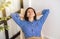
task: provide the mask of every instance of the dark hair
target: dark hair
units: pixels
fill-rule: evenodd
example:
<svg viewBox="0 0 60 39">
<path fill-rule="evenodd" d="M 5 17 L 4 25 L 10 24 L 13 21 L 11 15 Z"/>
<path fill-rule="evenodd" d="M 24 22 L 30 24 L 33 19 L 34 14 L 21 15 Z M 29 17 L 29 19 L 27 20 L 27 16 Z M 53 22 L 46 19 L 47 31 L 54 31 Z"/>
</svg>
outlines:
<svg viewBox="0 0 60 39">
<path fill-rule="evenodd" d="M 27 16 L 27 12 L 30 8 L 31 9 L 34 11 L 35 17 L 34 15 L 34 20 L 36 20 L 36 14 L 35 10 L 31 7 L 28 7 L 25 12 L 24 19 L 27 21 L 29 21 Z"/>
</svg>

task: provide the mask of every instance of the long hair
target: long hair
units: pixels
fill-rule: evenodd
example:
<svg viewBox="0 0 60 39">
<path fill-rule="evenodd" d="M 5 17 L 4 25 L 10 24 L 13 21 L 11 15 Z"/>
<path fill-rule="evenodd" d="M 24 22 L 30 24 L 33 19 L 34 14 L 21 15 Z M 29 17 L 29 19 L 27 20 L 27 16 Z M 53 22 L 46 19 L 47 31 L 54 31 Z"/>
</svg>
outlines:
<svg viewBox="0 0 60 39">
<path fill-rule="evenodd" d="M 35 10 L 31 7 L 28 7 L 25 12 L 24 17 L 25 20 L 28 21 L 29 21 L 27 16 L 27 12 L 30 8 L 31 9 L 34 11 L 35 17 L 34 15 L 34 20 L 36 20 L 36 14 Z"/>
</svg>

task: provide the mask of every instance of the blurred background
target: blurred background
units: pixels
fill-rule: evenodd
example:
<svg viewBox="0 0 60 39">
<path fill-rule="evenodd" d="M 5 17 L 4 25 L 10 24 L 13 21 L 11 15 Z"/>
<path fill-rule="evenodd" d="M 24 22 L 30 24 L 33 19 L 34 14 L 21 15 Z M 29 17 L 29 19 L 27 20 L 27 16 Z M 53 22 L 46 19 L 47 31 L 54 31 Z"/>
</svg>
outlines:
<svg viewBox="0 0 60 39">
<path fill-rule="evenodd" d="M 44 39 L 60 39 L 60 31 L 59 30 L 60 30 L 60 0 L 23 0 L 23 7 L 24 9 L 28 8 L 30 6 L 33 7 L 36 10 L 37 13 L 38 11 L 42 11 L 43 9 L 50 9 L 50 13 L 46 21 L 45 22 L 42 29 L 42 35 L 44 37 Z M 15 12 L 20 11 L 21 8 L 21 0 L 5 0 L 5 1 L 10 1 L 12 3 L 7 7 L 2 10 L 0 10 L 0 17 L 3 17 L 4 10 L 6 12 L 6 17 L 10 16 L 11 13 L 15 13 Z M 9 26 L 8 35 L 7 35 L 10 38 L 13 37 L 16 33 L 18 33 L 19 31 L 21 31 L 21 28 L 15 23 L 14 20 L 10 19 L 7 21 L 7 24 Z M 8 39 L 8 38 L 6 38 L 6 34 L 5 31 L 0 32 L 0 39 Z M 15 39 L 20 39 L 20 35 L 17 36 Z M 3 22 L 2 24 L 0 24 L 0 26 L 4 26 Z M 1 2 L 0 3 L 1 3 Z M 0 5 L 1 6 L 1 5 Z M 21 34 L 21 33 L 20 33 Z M 9 35 L 9 36 L 8 35 Z M 22 36 L 21 37 L 22 37 Z"/>
</svg>

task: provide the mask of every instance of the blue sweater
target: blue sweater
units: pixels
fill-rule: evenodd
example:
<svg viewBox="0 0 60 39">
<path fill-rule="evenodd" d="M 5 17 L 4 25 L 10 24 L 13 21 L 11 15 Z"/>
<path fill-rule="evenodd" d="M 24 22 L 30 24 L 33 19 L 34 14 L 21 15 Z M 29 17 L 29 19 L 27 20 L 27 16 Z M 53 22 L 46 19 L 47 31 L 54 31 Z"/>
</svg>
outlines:
<svg viewBox="0 0 60 39">
<path fill-rule="evenodd" d="M 38 20 L 35 20 L 32 22 L 24 20 L 22 21 L 19 16 L 18 13 L 15 13 L 11 14 L 12 19 L 20 26 L 26 38 L 29 37 L 35 36 L 36 37 L 40 37 L 41 35 L 41 33 L 42 27 L 49 13 L 49 9 L 44 9 L 42 12 L 43 16 Z"/>
</svg>

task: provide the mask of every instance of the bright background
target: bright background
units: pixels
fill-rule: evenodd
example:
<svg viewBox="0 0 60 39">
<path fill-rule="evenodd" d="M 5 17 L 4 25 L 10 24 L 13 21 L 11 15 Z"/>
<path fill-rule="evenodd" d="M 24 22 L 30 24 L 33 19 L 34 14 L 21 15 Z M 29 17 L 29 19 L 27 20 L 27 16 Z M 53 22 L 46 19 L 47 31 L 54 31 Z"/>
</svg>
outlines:
<svg viewBox="0 0 60 39">
<path fill-rule="evenodd" d="M 42 34 L 43 36 L 48 38 L 49 39 L 60 39 L 60 0 L 32 0 L 31 5 L 36 11 L 36 12 L 39 11 L 44 10 L 42 9 L 49 8 L 50 9 L 50 13 L 48 17 L 43 26 L 42 30 Z M 20 6 L 19 4 L 20 0 L 11 0 L 12 4 L 10 5 L 11 6 L 6 8 L 6 13 L 8 17 L 10 14 L 19 10 Z M 11 18 L 8 22 L 9 27 L 10 25 L 9 33 L 9 37 L 11 37 L 15 34 L 20 30 L 20 28 Z M 28 6 L 29 8 L 29 0 L 24 0 L 24 8 L 25 10 Z M 4 31 L 2 32 L 0 32 L 0 39 L 5 39 Z M 0 10 L 0 17 L 2 17 L 2 14 Z M 18 37 L 17 39 L 19 39 Z M 2 23 L 2 25 L 3 25 L 3 24 Z"/>
</svg>

